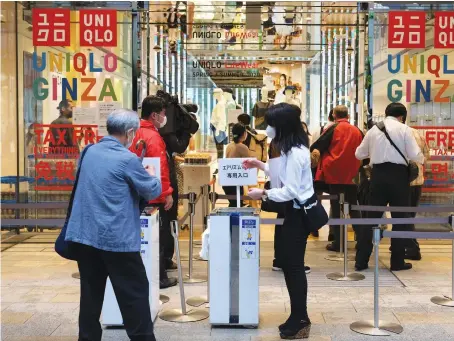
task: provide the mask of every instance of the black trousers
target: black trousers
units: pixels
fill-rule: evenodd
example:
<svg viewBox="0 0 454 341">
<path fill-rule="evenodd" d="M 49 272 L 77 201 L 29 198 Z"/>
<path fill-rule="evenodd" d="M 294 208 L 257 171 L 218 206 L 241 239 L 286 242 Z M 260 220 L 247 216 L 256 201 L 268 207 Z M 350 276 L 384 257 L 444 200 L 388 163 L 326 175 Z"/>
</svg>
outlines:
<svg viewBox="0 0 454 341">
<path fill-rule="evenodd" d="M 172 210 L 166 211 L 163 204 L 158 205 L 159 209 L 159 236 L 160 258 L 160 280 L 168 278 L 166 270 L 171 263 L 174 253 L 174 239 L 171 233 L 171 229 L 170 222 L 171 222 L 173 213 Z"/>
<path fill-rule="evenodd" d="M 329 185 L 324 182 L 320 181 L 314 181 L 314 191 L 315 191 L 317 195 L 322 195 L 325 193 L 330 193 L 330 189 Z M 334 230 L 333 226 L 330 225 L 329 228 L 329 235 L 328 239 L 330 240 L 334 240 L 335 239 L 334 234 Z M 331 218 L 332 216 L 332 212 L 330 207 L 329 217 Z M 314 177 L 315 179 L 315 174 Z"/>
<path fill-rule="evenodd" d="M 422 186 L 410 186 L 410 205 L 411 207 L 415 207 L 419 206 L 420 200 L 422 193 Z M 407 244 L 406 249 L 407 254 L 411 255 L 418 254 L 420 251 L 419 242 L 415 239 L 409 239 Z M 411 212 L 410 214 L 409 212 L 409 217 L 414 218 L 416 217 L 416 212 Z M 409 230 L 414 232 L 415 228 L 415 224 L 411 224 Z"/>
<path fill-rule="evenodd" d="M 332 195 L 339 195 L 343 193 L 345 202 L 346 202 L 352 205 L 357 205 L 357 186 L 354 184 L 349 185 L 343 184 L 329 184 L 329 193 Z M 330 200 L 330 217 L 335 218 L 341 218 L 341 210 L 339 200 Z M 332 226 L 333 230 L 334 238 L 333 243 L 336 248 L 340 248 L 340 241 L 341 229 L 339 225 Z M 359 211 L 355 211 L 351 210 L 350 213 L 350 218 L 361 218 L 361 214 Z M 356 234 L 360 233 L 360 227 L 354 224 L 353 228 Z"/>
<path fill-rule="evenodd" d="M 232 195 L 236 196 L 236 186 L 222 186 L 223 189 L 226 195 Z M 229 199 L 229 207 L 237 207 L 237 199 Z M 240 186 L 240 195 L 243 196 L 244 194 L 244 187 L 242 186 Z M 240 207 L 244 207 L 243 200 L 240 200 Z"/>
<path fill-rule="evenodd" d="M 304 262 L 307 240 L 309 232 L 303 225 L 302 210 L 294 209 L 291 201 L 287 206 L 281 233 L 282 233 L 282 244 L 285 245 L 282 252 L 282 269 L 284 274 L 287 287 L 290 298 L 291 310 L 291 318 L 300 319 L 308 320 L 307 307 L 307 296 L 308 286 L 307 279 L 304 267 Z"/>
<path fill-rule="evenodd" d="M 282 232 L 283 228 L 282 225 L 275 225 L 274 234 L 274 254 L 273 267 L 283 268 L 282 267 L 283 253 L 285 246 L 285 244 L 283 244 Z M 277 213 L 277 219 L 283 219 L 286 215 L 282 212 Z"/>
<path fill-rule="evenodd" d="M 104 297 L 107 277 L 110 278 L 120 309 L 127 334 L 132 341 L 155 341 L 149 303 L 149 284 L 141 257 L 139 252 L 108 252 L 77 243 L 78 257 L 78 266 L 80 274 L 81 295 L 80 302 L 79 327 L 79 341 L 102 341 L 102 329 L 100 323 L 100 318 Z"/>
<path fill-rule="evenodd" d="M 389 204 L 389 206 L 409 206 L 410 202 L 410 190 L 408 174 L 406 166 L 390 163 L 374 164 L 371 177 L 369 205 L 374 206 L 385 206 Z M 356 265 L 364 265 L 368 263 L 373 249 L 372 238 L 373 236 L 372 227 L 363 227 L 359 235 L 356 259 Z M 391 246 L 392 250 L 391 257 L 391 267 L 400 267 L 404 265 L 405 261 L 405 250 L 408 240 L 404 239 L 391 239 Z M 409 231 L 412 227 L 409 225 L 393 225 L 393 231 Z M 382 218 L 383 212 L 367 212 L 367 218 Z M 392 218 L 404 218 L 408 217 L 408 213 L 396 212 L 391 212 Z"/>
</svg>

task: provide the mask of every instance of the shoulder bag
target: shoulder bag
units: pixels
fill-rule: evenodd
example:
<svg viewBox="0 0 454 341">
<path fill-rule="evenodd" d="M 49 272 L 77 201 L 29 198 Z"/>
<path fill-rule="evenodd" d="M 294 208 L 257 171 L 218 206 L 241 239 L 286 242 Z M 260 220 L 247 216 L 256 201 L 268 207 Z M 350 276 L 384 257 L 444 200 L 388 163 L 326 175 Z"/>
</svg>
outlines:
<svg viewBox="0 0 454 341">
<path fill-rule="evenodd" d="M 62 257 L 69 260 L 77 260 L 77 255 L 75 249 L 74 251 L 73 243 L 65 240 L 66 237 L 67 227 L 71 214 L 74 199 L 79 178 L 81 168 L 83 159 L 87 151 L 94 144 L 91 144 L 86 146 L 81 155 L 78 169 L 77 170 L 76 176 L 69 203 L 66 217 L 64 225 L 55 243 L 55 251 Z"/>
<path fill-rule="evenodd" d="M 383 121 L 382 121 L 377 124 L 377 126 L 385 135 L 391 144 L 397 151 L 405 161 L 407 165 L 407 169 L 409 177 L 409 181 L 410 183 L 417 179 L 419 174 L 419 168 L 417 164 L 410 160 L 409 162 L 407 159 L 400 150 L 395 144 L 390 137 L 386 129 L 385 125 Z"/>
<path fill-rule="evenodd" d="M 296 200 L 293 202 L 302 210 L 303 214 L 303 219 L 304 227 L 308 229 L 311 232 L 317 232 L 321 228 L 328 222 L 329 218 L 316 193 L 314 193 L 312 197 L 307 200 L 303 205 Z"/>
</svg>

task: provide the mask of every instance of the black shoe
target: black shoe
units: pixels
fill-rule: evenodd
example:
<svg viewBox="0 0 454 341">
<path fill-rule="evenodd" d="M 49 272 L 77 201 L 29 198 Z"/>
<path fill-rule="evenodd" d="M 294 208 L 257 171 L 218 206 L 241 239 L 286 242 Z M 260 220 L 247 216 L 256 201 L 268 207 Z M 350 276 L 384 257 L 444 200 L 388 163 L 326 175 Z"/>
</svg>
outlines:
<svg viewBox="0 0 454 341">
<path fill-rule="evenodd" d="M 408 253 L 405 254 L 405 259 L 413 260 L 416 261 L 420 261 L 422 258 L 421 254 L 419 251 L 415 253 L 412 252 Z"/>
<path fill-rule="evenodd" d="M 332 242 L 332 241 L 336 240 L 335 239 L 334 235 L 330 234 L 328 236 L 328 241 Z"/>
<path fill-rule="evenodd" d="M 311 232 L 312 236 L 316 238 L 319 238 L 319 231 L 314 231 L 316 232 Z"/>
<path fill-rule="evenodd" d="M 309 274 L 311 272 L 311 268 L 308 266 L 304 266 L 305 272 L 307 274 Z"/>
<path fill-rule="evenodd" d="M 176 263 L 171 260 L 169 261 L 171 262 L 167 262 L 166 265 L 166 271 L 173 271 L 178 269 L 178 267 Z"/>
<path fill-rule="evenodd" d="M 177 285 L 178 282 L 176 278 L 167 278 L 160 280 L 160 289 L 164 289 L 172 287 Z"/>
<path fill-rule="evenodd" d="M 283 328 L 280 332 L 280 335 L 281 339 L 300 339 L 309 338 L 310 331 L 311 327 L 311 323 L 312 322 L 303 320 L 296 324 L 291 321 L 288 322 Z"/>
<path fill-rule="evenodd" d="M 401 266 L 396 267 L 392 266 L 391 267 L 391 271 L 399 271 L 408 270 L 412 269 L 412 264 L 410 263 L 405 263 Z"/>
<path fill-rule="evenodd" d="M 335 246 L 335 244 L 333 243 L 331 243 L 326 246 L 326 250 L 333 252 L 340 252 L 340 247 Z"/>
<path fill-rule="evenodd" d="M 355 270 L 358 271 L 362 271 L 368 269 L 368 264 L 364 264 L 360 265 L 361 264 L 355 264 Z"/>
</svg>

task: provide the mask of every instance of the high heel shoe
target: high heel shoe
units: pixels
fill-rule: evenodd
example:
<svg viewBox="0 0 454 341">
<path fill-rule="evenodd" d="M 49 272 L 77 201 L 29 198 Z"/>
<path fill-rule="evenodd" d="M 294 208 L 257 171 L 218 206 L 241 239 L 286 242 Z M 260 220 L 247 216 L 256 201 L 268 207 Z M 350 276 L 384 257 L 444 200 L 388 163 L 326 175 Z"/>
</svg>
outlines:
<svg viewBox="0 0 454 341">
<path fill-rule="evenodd" d="M 297 325 L 299 326 L 290 326 L 290 324 L 289 324 L 281 331 L 280 335 L 281 339 L 302 339 L 309 338 L 311 326 L 311 323 L 308 321 L 302 321 Z"/>
</svg>

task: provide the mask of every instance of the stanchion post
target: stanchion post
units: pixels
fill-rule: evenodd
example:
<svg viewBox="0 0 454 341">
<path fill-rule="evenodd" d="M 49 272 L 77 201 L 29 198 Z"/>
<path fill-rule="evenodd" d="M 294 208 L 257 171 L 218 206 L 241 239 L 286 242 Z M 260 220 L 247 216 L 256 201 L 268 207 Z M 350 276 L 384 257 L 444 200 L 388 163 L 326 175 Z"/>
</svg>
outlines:
<svg viewBox="0 0 454 341">
<path fill-rule="evenodd" d="M 431 298 L 431 302 L 438 305 L 449 307 L 454 307 L 454 238 L 452 241 L 452 268 L 451 293 L 451 297 L 445 296 L 435 296 Z M 454 233 L 454 216 L 451 216 L 451 225 L 452 229 L 451 233 Z"/>
<path fill-rule="evenodd" d="M 374 273 L 374 321 L 361 321 L 355 322 L 350 325 L 351 330 L 361 334 L 373 336 L 388 336 L 392 333 L 398 334 L 402 333 L 403 329 L 401 325 L 394 323 L 384 321 L 380 321 L 379 316 L 379 246 L 381 237 L 380 234 L 380 226 L 375 226 L 373 235 L 374 251 L 375 264 Z"/>
<path fill-rule="evenodd" d="M 211 200 L 212 210 L 216 209 L 215 208 L 216 202 L 216 193 L 215 189 L 216 181 L 216 177 L 214 174 L 213 176 L 212 193 L 211 191 L 212 195 Z"/>
<path fill-rule="evenodd" d="M 194 231 L 194 218 L 195 210 L 196 194 L 192 192 L 188 194 L 188 201 L 189 223 L 189 266 L 188 277 L 183 281 L 186 283 L 201 283 L 206 281 L 206 279 L 200 278 L 193 278 L 193 253 Z"/>
<path fill-rule="evenodd" d="M 329 279 L 337 281 L 359 281 L 365 279 L 365 276 L 359 273 L 348 273 L 348 224 L 343 225 L 343 233 L 341 233 L 341 237 L 343 235 L 343 250 L 343 260 L 344 262 L 343 273 L 339 272 L 327 274 L 329 275 L 325 276 Z M 342 210 L 343 212 L 343 218 L 347 218 L 349 214 L 349 204 L 344 201 Z M 342 243 L 341 246 L 342 248 Z"/>
<path fill-rule="evenodd" d="M 171 231 L 174 238 L 178 269 L 179 286 L 180 290 L 181 310 L 177 309 L 171 309 L 162 311 L 159 315 L 160 319 L 170 322 L 180 322 L 180 323 L 200 321 L 206 319 L 209 315 L 208 311 L 201 309 L 196 309 L 187 311 L 185 300 L 185 296 L 181 263 L 179 244 L 179 238 L 178 221 L 171 221 Z"/>
<path fill-rule="evenodd" d="M 339 243 L 340 247 L 339 253 L 335 255 L 329 255 L 325 257 L 326 260 L 333 261 L 344 261 L 345 257 L 344 253 L 344 249 L 346 248 L 344 244 L 345 244 L 346 235 L 348 236 L 345 232 L 345 230 L 343 234 L 341 230 Z M 344 193 L 340 193 L 339 196 L 339 200 L 340 210 L 343 214 L 344 218 L 345 217 L 345 213 L 344 208 L 345 204 Z"/>
</svg>

